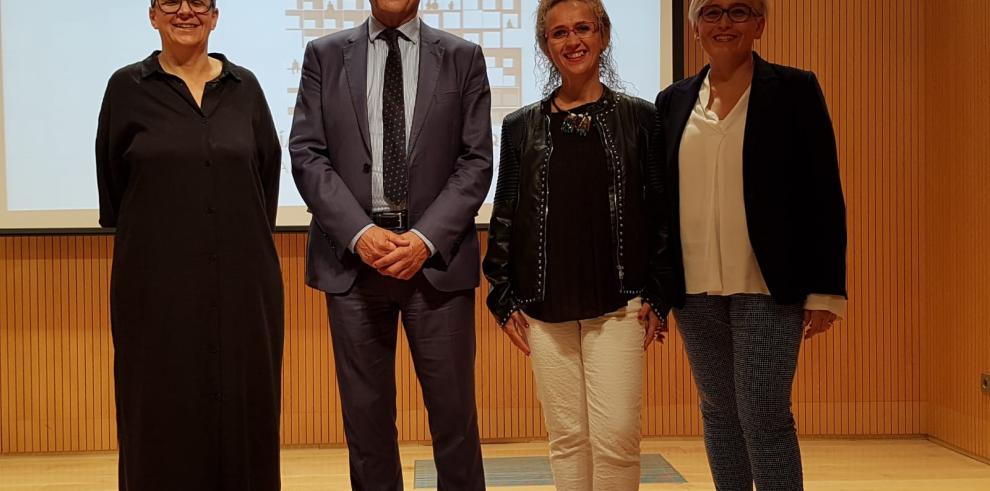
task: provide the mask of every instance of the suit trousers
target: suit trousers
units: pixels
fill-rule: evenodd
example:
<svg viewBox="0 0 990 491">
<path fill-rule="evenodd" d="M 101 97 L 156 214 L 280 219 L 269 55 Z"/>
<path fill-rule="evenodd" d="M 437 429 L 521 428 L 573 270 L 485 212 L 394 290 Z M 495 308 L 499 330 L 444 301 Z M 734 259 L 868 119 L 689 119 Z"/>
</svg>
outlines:
<svg viewBox="0 0 990 491">
<path fill-rule="evenodd" d="M 700 395 L 706 449 L 716 489 L 720 491 L 751 491 L 754 483 L 758 491 L 793 491 L 803 489 L 801 456 L 791 406 L 791 393 L 803 332 L 803 307 L 799 305 L 778 305 L 768 295 L 740 294 L 728 296 L 706 295 L 688 295 L 684 307 L 674 311 Z"/>
<path fill-rule="evenodd" d="M 527 317 L 530 326 L 526 334 L 531 350 L 532 367 L 538 394 L 549 434 L 550 460 L 556 488 L 563 491 L 629 491 L 638 489 L 640 480 L 640 418 L 642 398 L 643 345 L 644 329 L 636 318 L 641 305 L 640 299 L 632 299 L 626 306 L 598 318 L 562 323 L 548 323 Z"/>
<path fill-rule="evenodd" d="M 474 291 L 441 292 L 435 289 L 421 272 L 408 281 L 383 276 L 366 265 L 358 275 L 352 288 L 343 295 L 327 295 L 331 334 L 349 456 L 352 489 L 359 491 L 391 491 L 403 489 L 395 422 L 396 416 L 395 353 L 400 315 L 427 409 L 440 490 L 485 490 L 475 402 L 474 367 L 475 354 Z"/>
</svg>

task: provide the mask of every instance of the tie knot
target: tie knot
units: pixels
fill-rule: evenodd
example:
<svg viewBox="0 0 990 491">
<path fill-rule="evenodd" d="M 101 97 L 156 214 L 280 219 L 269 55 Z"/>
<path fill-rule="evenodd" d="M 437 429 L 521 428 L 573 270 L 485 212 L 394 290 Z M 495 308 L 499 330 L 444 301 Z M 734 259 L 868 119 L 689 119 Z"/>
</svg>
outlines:
<svg viewBox="0 0 990 491">
<path fill-rule="evenodd" d="M 397 45 L 398 37 L 403 37 L 401 33 L 398 29 L 394 28 L 388 28 L 381 32 L 379 36 L 380 39 L 384 39 L 390 46 Z"/>
</svg>

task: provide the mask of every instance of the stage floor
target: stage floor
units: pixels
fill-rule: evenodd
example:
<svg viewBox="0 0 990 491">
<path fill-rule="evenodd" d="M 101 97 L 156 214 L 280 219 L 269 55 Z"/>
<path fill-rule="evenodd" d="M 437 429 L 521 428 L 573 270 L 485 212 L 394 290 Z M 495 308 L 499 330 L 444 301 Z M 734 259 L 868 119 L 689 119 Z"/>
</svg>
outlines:
<svg viewBox="0 0 990 491">
<path fill-rule="evenodd" d="M 808 440 L 802 442 L 807 490 L 876 491 L 887 490 L 990 491 L 990 466 L 923 439 L 896 440 Z M 116 490 L 116 455 L 111 453 L 0 456 L 0 491 L 100 491 Z M 288 491 L 305 490 L 349 490 L 347 454 L 345 449 L 294 449 L 283 451 L 283 489 Z M 649 440 L 642 443 L 643 453 L 662 455 L 687 482 L 682 484 L 642 484 L 641 490 L 713 490 L 702 441 L 698 440 Z M 546 455 L 546 445 L 542 443 L 485 444 L 483 453 L 486 459 L 513 457 L 540 457 Z M 406 490 L 432 488 L 414 488 L 415 461 L 431 459 L 430 447 L 422 445 L 403 445 L 401 450 Z M 514 486 L 493 488 L 509 491 L 551 491 L 553 486 Z"/>
</svg>

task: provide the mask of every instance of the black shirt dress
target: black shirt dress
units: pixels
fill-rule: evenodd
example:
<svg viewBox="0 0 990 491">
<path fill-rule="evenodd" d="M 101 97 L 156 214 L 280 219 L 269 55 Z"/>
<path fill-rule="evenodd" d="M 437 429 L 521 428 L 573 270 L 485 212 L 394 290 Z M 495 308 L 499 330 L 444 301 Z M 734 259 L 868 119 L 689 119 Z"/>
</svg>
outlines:
<svg viewBox="0 0 990 491">
<path fill-rule="evenodd" d="M 215 54 L 209 55 L 223 62 L 221 75 L 206 85 L 200 109 L 182 80 L 163 71 L 156 52 L 143 61 L 123 68 L 111 76 L 101 109 L 96 146 L 101 226 L 116 228 L 111 287 L 111 313 L 119 452 L 119 487 L 123 490 L 279 490 L 279 435 L 280 379 L 283 342 L 283 296 L 280 269 L 273 238 L 282 152 L 263 92 L 252 73 Z"/>
</svg>

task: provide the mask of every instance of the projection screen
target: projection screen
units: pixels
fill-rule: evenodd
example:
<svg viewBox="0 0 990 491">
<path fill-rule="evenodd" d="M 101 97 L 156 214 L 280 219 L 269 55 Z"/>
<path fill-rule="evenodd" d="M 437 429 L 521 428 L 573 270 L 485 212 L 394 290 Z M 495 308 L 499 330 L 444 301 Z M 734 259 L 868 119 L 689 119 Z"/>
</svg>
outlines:
<svg viewBox="0 0 990 491">
<path fill-rule="evenodd" d="M 108 78 L 116 69 L 144 58 L 161 45 L 157 34 L 149 25 L 147 0 L 105 0 L 101 2 L 38 2 L 34 0 L 0 0 L 0 227 L 0 233 L 23 233 L 28 230 L 54 232 L 98 228 L 94 146 L 97 117 Z M 307 42 L 323 35 L 360 24 L 370 13 L 369 0 L 219 0 L 220 22 L 210 41 L 210 51 L 225 53 L 234 62 L 253 71 L 262 83 L 283 146 L 287 144 L 298 84 L 301 59 Z M 492 116 L 497 171 L 499 133 L 502 118 L 520 106 L 541 99 L 541 82 L 534 69 L 535 51 L 533 20 L 537 0 L 422 0 L 421 20 L 480 44 L 485 52 L 492 93 Z M 658 90 L 671 82 L 675 73 L 674 24 L 672 0 L 605 0 L 614 25 L 613 42 L 619 73 L 628 85 L 627 92 L 652 101 Z M 284 150 L 278 221 L 279 226 L 305 226 L 310 221 L 291 177 L 289 153 Z M 494 184 L 476 222 L 487 223 Z"/>
</svg>

